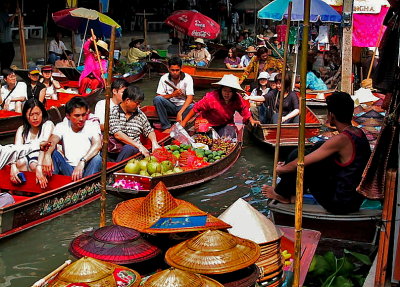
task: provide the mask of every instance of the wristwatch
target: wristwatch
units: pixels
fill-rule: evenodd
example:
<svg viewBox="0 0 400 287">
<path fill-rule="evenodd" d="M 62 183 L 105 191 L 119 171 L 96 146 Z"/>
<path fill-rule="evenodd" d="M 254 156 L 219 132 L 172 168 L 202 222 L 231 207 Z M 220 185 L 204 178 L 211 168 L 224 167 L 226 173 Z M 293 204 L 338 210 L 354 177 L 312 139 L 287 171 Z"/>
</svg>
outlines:
<svg viewBox="0 0 400 287">
<path fill-rule="evenodd" d="M 79 160 L 82 161 L 84 162 L 85 165 L 87 162 L 87 160 L 83 157 Z"/>
</svg>

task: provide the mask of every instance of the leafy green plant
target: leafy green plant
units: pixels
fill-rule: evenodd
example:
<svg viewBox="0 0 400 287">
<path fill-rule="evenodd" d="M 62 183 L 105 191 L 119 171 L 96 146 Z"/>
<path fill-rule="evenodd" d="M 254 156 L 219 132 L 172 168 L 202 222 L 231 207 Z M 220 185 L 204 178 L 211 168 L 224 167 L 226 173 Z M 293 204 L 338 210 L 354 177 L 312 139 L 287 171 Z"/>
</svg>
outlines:
<svg viewBox="0 0 400 287">
<path fill-rule="evenodd" d="M 365 278 L 365 272 L 364 268 L 371 265 L 371 262 L 368 256 L 355 252 L 344 249 L 344 256 L 340 258 L 336 258 L 332 251 L 328 252 L 322 256 L 318 254 L 314 256 L 310 266 L 307 278 L 307 285 L 310 286 L 333 287 L 358 287 L 363 285 Z"/>
</svg>

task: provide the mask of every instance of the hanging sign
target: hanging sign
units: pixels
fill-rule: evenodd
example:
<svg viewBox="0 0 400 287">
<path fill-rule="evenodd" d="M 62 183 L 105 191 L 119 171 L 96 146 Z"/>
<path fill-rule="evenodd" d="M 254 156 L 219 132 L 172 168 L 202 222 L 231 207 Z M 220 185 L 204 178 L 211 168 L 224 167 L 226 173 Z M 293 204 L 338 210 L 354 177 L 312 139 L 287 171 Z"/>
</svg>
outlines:
<svg viewBox="0 0 400 287">
<path fill-rule="evenodd" d="M 389 4 L 386 0 L 354 0 L 353 12 L 357 14 L 380 14 L 382 5 L 386 5 L 385 6 Z"/>
</svg>

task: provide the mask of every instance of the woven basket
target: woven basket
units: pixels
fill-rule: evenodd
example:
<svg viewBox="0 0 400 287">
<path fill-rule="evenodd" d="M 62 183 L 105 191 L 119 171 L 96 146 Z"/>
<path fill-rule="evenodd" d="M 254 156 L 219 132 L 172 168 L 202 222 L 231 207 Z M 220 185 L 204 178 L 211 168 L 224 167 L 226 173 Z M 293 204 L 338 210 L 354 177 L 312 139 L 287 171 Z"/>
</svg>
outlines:
<svg viewBox="0 0 400 287">
<path fill-rule="evenodd" d="M 121 279 L 127 283 L 126 286 L 135 287 L 139 286 L 141 279 L 140 275 L 136 271 L 117 265 L 105 262 L 89 257 L 84 257 L 66 267 L 46 286 L 51 287 L 64 287 L 71 286 L 72 283 L 84 283 L 88 286 L 103 287 L 117 287 L 116 280 L 121 281 Z M 118 275 L 118 279 L 114 278 Z"/>
<path fill-rule="evenodd" d="M 142 285 L 142 287 L 204 287 L 221 287 L 224 286 L 215 280 L 208 277 L 202 275 L 173 268 L 171 268 L 157 273 L 148 278 Z"/>
<path fill-rule="evenodd" d="M 235 271 L 246 267 L 255 263 L 260 255 L 260 247 L 255 243 L 249 240 L 243 239 L 222 231 L 216 230 L 208 230 L 193 238 L 185 241 L 169 249 L 166 253 L 165 258 L 167 263 L 172 266 L 181 269 L 197 273 L 206 274 L 220 274 Z"/>
</svg>

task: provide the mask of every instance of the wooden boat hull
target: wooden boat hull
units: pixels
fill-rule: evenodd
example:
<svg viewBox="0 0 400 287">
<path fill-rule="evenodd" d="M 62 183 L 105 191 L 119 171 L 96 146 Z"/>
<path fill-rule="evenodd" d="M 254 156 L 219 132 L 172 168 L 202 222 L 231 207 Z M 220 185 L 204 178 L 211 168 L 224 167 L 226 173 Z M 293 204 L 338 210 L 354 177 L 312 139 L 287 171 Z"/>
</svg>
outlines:
<svg viewBox="0 0 400 287">
<path fill-rule="evenodd" d="M 36 183 L 34 173 L 30 172 L 24 172 L 27 179 L 26 184 L 15 186 L 9 180 L 9 169 L 2 169 L 0 173 L 2 180 L 0 183 L 0 188 L 6 190 L 11 190 L 16 203 L 2 207 L 0 207 L 0 239 L 17 233 L 64 214 L 89 203 L 100 197 L 100 183 L 101 173 L 97 173 L 75 182 L 71 182 L 71 177 L 59 175 L 53 175 L 53 177 L 49 182 L 49 186 L 42 191 Z M 130 158 L 121 162 L 109 164 L 107 168 L 107 176 L 109 181 L 111 175 L 125 166 L 125 165 Z M 160 132 L 156 132 L 160 145 L 170 137 Z M 147 143 L 147 147 L 152 146 Z M 141 156 L 139 154 L 132 157 Z"/>
<path fill-rule="evenodd" d="M 260 141 L 267 144 L 272 146 L 276 146 L 276 142 L 277 124 L 263 124 L 256 127 L 249 127 L 253 135 Z M 298 145 L 298 133 L 299 123 L 293 123 L 291 124 L 282 124 L 281 129 L 281 135 L 280 146 L 284 146 L 293 147 Z M 310 138 L 319 134 L 321 126 L 321 122 L 313 112 L 307 107 L 306 120 L 305 131 L 306 145 L 310 145 L 313 144 L 306 139 Z"/>
<path fill-rule="evenodd" d="M 146 62 L 148 66 L 150 71 L 152 72 L 161 73 L 168 73 L 169 70 L 168 69 L 167 61 L 165 60 L 155 60 L 151 61 L 148 61 Z"/>
<path fill-rule="evenodd" d="M 381 217 L 381 210 L 368 210 L 368 209 L 347 215 L 336 215 L 326 212 L 321 206 L 312 204 L 303 204 L 302 227 L 320 231 L 323 238 L 336 239 L 370 243 L 374 242 L 377 230 L 377 224 Z M 294 204 L 269 203 L 268 207 L 272 214 L 273 221 L 279 225 L 293 225 L 295 210 Z"/>
<path fill-rule="evenodd" d="M 190 66 L 184 65 L 182 67 L 182 71 L 192 76 L 194 82 L 194 86 L 200 88 L 210 88 L 211 83 L 217 82 L 226 74 L 232 74 L 240 78 L 243 74 L 243 70 L 235 70 L 220 68 L 209 68 Z M 255 74 L 251 73 L 244 83 L 249 83 L 254 81 Z"/>
<path fill-rule="evenodd" d="M 49 119 L 55 124 L 62 121 L 65 115 L 65 103 L 69 101 L 73 96 L 80 96 L 76 94 L 59 93 L 59 100 L 46 100 L 46 109 L 49 115 Z M 21 114 L 19 113 L 2 110 L 0 110 L 0 137 L 8 136 L 14 134 L 20 125 L 21 126 L 23 123 Z M 97 91 L 85 97 L 85 98 L 90 105 L 94 104 L 98 96 L 102 90 L 97 90 Z"/>
<path fill-rule="evenodd" d="M 131 174 L 127 174 L 122 170 L 115 175 L 116 178 L 121 179 L 129 179 L 138 181 L 143 183 L 145 189 L 138 191 L 107 186 L 108 191 L 120 197 L 129 198 L 140 196 L 144 196 L 161 181 L 165 184 L 169 191 L 172 192 L 194 186 L 210 180 L 224 173 L 232 167 L 240 156 L 243 142 L 243 126 L 239 125 L 238 128 L 238 142 L 228 155 L 221 159 L 205 167 L 180 173 L 155 177 L 145 177 Z"/>
<path fill-rule="evenodd" d="M 144 65 L 142 69 L 137 73 L 123 78 L 129 83 L 133 83 L 138 81 L 142 79 L 146 74 L 148 70 L 147 65 L 148 64 Z M 113 77 L 113 80 L 117 79 L 115 78 L 117 77 Z"/>
<path fill-rule="evenodd" d="M 307 106 L 320 107 L 326 107 L 326 98 L 331 95 L 336 91 L 332 90 L 328 90 L 326 91 L 307 91 L 306 96 L 306 102 Z"/>
</svg>

